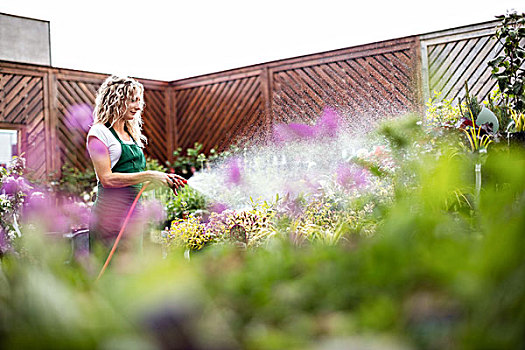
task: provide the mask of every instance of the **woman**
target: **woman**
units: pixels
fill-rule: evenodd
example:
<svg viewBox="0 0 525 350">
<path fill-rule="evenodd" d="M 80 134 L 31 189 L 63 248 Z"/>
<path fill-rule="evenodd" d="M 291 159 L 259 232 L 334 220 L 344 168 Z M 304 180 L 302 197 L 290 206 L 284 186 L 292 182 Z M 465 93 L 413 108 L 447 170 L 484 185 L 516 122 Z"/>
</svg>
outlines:
<svg viewBox="0 0 525 350">
<path fill-rule="evenodd" d="M 120 230 L 134 200 L 144 183 L 151 183 L 150 187 L 161 185 L 170 186 L 175 192 L 179 187 L 184 186 L 184 179 L 173 174 L 168 174 L 157 171 L 144 171 L 146 163 L 142 149 L 147 138 L 142 134 L 142 121 L 141 114 L 144 108 L 143 95 L 144 90 L 142 84 L 129 77 L 123 78 L 115 76 L 111 76 L 104 81 L 97 93 L 94 113 L 94 122 L 88 133 L 87 140 L 87 147 L 94 166 L 98 183 L 98 189 L 97 198 L 92 210 L 92 217 L 90 225 L 90 250 L 94 243 L 101 243 L 107 247 L 112 245 Z M 129 223 L 126 235 L 141 226 L 136 218 Z"/>
</svg>

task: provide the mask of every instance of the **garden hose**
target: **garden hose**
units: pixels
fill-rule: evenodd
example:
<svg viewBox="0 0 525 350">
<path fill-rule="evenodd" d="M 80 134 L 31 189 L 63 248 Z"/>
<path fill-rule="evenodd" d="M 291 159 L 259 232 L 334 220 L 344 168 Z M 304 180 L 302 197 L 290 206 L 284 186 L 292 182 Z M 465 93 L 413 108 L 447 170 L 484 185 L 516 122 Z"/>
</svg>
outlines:
<svg viewBox="0 0 525 350">
<path fill-rule="evenodd" d="M 120 231 L 106 260 L 104 265 L 101 270 L 96 280 L 97 281 L 101 278 L 110 262 L 119 242 L 122 235 L 126 227 L 128 222 L 130 219 L 134 209 L 139 199 L 149 183 L 146 183 L 139 192 L 133 202 L 129 210 L 124 222 Z"/>
</svg>

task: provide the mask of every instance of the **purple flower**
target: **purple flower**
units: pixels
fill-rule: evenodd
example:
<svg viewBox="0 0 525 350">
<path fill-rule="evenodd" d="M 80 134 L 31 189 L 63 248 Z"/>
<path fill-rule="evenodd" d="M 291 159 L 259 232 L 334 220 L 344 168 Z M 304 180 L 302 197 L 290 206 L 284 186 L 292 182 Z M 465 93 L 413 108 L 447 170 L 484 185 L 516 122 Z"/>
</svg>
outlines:
<svg viewBox="0 0 525 350">
<path fill-rule="evenodd" d="M 15 178 L 11 176 L 7 176 L 9 177 L 4 178 L 2 182 L 2 191 L 6 194 L 11 195 L 15 195 L 17 191 L 17 182 Z"/>
<path fill-rule="evenodd" d="M 319 120 L 316 125 L 316 132 L 317 136 L 322 137 L 335 137 L 337 133 L 340 126 L 340 117 L 336 111 L 336 110 L 330 107 L 326 107 L 323 112 L 323 114 Z"/>
<path fill-rule="evenodd" d="M 2 186 L 2 191 L 9 195 L 16 195 L 18 192 L 22 192 L 26 194 L 30 192 L 32 188 L 26 180 L 22 177 L 17 177 L 9 176 L 3 179 Z"/>
<path fill-rule="evenodd" d="M 218 202 L 217 202 L 210 205 L 209 210 L 212 213 L 217 213 L 219 214 L 228 209 L 228 207 L 226 204 Z"/>
<path fill-rule="evenodd" d="M 237 158 L 233 158 L 228 161 L 228 162 L 226 166 L 227 171 L 226 176 L 227 176 L 226 181 L 227 183 L 235 185 L 239 185 L 241 183 L 242 179 L 242 168 L 240 160 Z"/>
<path fill-rule="evenodd" d="M 84 203 L 78 202 L 66 202 L 61 208 L 57 208 L 63 213 L 65 217 L 64 219 L 71 225 L 79 227 L 85 227 L 88 225 L 90 216 L 90 211 L 88 207 Z"/>
<path fill-rule="evenodd" d="M 69 232 L 70 221 L 61 209 L 56 205 L 56 200 L 49 197 L 37 195 L 31 195 L 25 205 L 21 217 L 25 223 L 33 224 L 40 228 L 45 232 Z M 75 208 L 67 206 L 67 209 L 76 211 Z"/>
<path fill-rule="evenodd" d="M 303 124 L 297 123 L 292 123 L 288 125 L 289 130 L 294 138 L 297 139 L 307 139 L 315 137 L 316 133 L 316 130 L 311 126 Z"/>
<path fill-rule="evenodd" d="M 87 104 L 77 104 L 68 108 L 65 118 L 65 124 L 68 128 L 73 129 L 78 129 L 87 132 L 89 128 L 93 121 L 93 110 L 91 106 Z"/>
<path fill-rule="evenodd" d="M 22 177 L 18 177 L 16 180 L 17 186 L 18 191 L 26 194 L 30 193 L 32 188 L 30 184 Z"/>
<path fill-rule="evenodd" d="M 368 182 L 367 178 L 368 176 L 366 170 L 355 166 L 351 166 L 347 164 L 338 164 L 336 171 L 336 180 L 338 184 L 346 188 L 361 188 L 365 186 Z"/>
<path fill-rule="evenodd" d="M 273 137 L 276 142 L 286 142 L 305 139 L 309 139 L 315 137 L 316 131 L 313 127 L 305 124 L 295 123 L 291 123 L 287 125 L 285 124 L 278 124 L 274 126 L 273 131 Z"/>
<path fill-rule="evenodd" d="M 276 143 L 300 140 L 306 140 L 321 137 L 335 137 L 340 127 L 341 119 L 336 110 L 330 107 L 326 107 L 323 112 L 322 116 L 314 126 L 298 123 L 282 124 L 278 124 L 273 127 L 273 138 Z"/>
<path fill-rule="evenodd" d="M 143 215 L 146 221 L 147 220 L 155 223 L 159 223 L 166 219 L 166 214 L 162 205 L 158 200 L 151 200 L 146 202 L 143 205 Z"/>
</svg>

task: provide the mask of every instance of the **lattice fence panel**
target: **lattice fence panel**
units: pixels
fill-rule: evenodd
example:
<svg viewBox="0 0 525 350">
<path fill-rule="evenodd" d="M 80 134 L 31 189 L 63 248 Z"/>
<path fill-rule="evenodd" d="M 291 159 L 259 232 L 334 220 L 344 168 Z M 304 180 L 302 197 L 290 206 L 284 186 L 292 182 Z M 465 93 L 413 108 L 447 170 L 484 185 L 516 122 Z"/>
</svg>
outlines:
<svg viewBox="0 0 525 350">
<path fill-rule="evenodd" d="M 159 90 L 145 88 L 144 97 L 146 105 L 143 116 L 144 125 L 143 126 L 144 134 L 148 139 L 148 143 L 145 148 L 145 154 L 153 158 L 163 161 L 168 159 L 167 151 L 168 133 L 167 122 L 166 89 L 159 89 Z"/>
<path fill-rule="evenodd" d="M 102 81 L 98 82 L 87 82 L 75 80 L 63 79 L 59 79 L 57 83 L 57 106 L 58 128 L 57 132 L 60 146 L 60 163 L 75 167 L 79 169 L 84 170 L 93 167 L 86 149 L 86 140 L 88 128 L 91 123 L 85 121 L 83 113 L 77 114 L 67 112 L 83 106 L 88 109 L 94 106 L 96 92 Z"/>
<path fill-rule="evenodd" d="M 428 34 L 421 36 L 422 75 L 423 87 L 423 93 L 425 101 L 436 93 L 442 92 L 439 98 L 452 100 L 456 103 L 465 96 L 465 83 L 467 83 L 471 94 L 481 100 L 486 100 L 490 94 L 497 86 L 496 80 L 491 77 L 491 69 L 488 65 L 489 61 L 504 52 L 501 44 L 494 36 L 499 21 L 492 21 L 484 23 Z M 525 46 L 525 40 L 521 45 Z"/>
<path fill-rule="evenodd" d="M 44 112 L 44 94 L 43 77 L 29 75 L 0 73 L 0 122 L 25 125 L 25 139 L 22 145 L 22 150 L 25 154 L 28 169 L 32 177 L 39 178 L 44 178 L 47 172 L 46 155 L 46 134 Z"/>
<path fill-rule="evenodd" d="M 441 92 L 442 99 L 451 99 L 456 100 L 465 96 L 465 82 L 468 83 L 471 93 L 481 99 L 485 99 L 488 95 L 496 86 L 496 81 L 491 78 L 491 69 L 488 65 L 488 61 L 500 54 L 502 50 L 502 45 L 490 36 L 488 35 L 479 37 L 449 42 L 428 46 L 429 82 L 429 87 L 430 93 L 437 92 Z"/>
<path fill-rule="evenodd" d="M 335 108 L 343 114 L 356 122 L 366 123 L 370 120 L 404 113 L 414 108 L 415 102 L 413 75 L 413 57 L 411 49 L 407 49 L 336 61 L 274 72 L 273 76 L 272 107 L 275 122 L 305 121 L 311 122 L 318 118 L 324 108 L 328 106 Z"/>
<path fill-rule="evenodd" d="M 175 95 L 176 100 L 178 139 L 178 146 L 183 148 L 193 147 L 195 142 L 203 143 L 205 152 L 215 147 L 222 150 L 232 143 L 235 138 L 253 136 L 264 121 L 262 117 L 263 108 L 259 76 L 253 76 L 176 90 Z"/>
</svg>

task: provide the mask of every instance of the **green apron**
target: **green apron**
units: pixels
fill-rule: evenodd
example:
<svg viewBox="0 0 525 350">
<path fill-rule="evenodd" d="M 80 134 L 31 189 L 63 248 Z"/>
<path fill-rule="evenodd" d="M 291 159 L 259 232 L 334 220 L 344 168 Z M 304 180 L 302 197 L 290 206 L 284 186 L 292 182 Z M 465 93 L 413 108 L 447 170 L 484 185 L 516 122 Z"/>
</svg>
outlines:
<svg viewBox="0 0 525 350">
<path fill-rule="evenodd" d="M 122 226 L 132 204 L 141 189 L 142 184 L 119 188 L 104 188 L 99 181 L 98 188 L 97 197 L 92 209 L 92 215 L 90 225 L 90 248 L 92 249 L 95 242 L 101 243 L 107 246 L 111 246 L 116 238 Z M 124 143 L 113 128 L 106 124 L 106 125 L 121 145 L 122 151 L 121 155 L 118 161 L 112 168 L 112 173 L 131 173 L 140 172 L 145 170 L 146 162 L 142 149 L 135 142 L 131 144 Z M 140 205 L 136 206 L 132 218 L 128 224 L 129 228 L 136 227 L 139 223 L 138 216 L 140 216 Z M 126 231 L 130 231 L 127 227 Z"/>
</svg>

